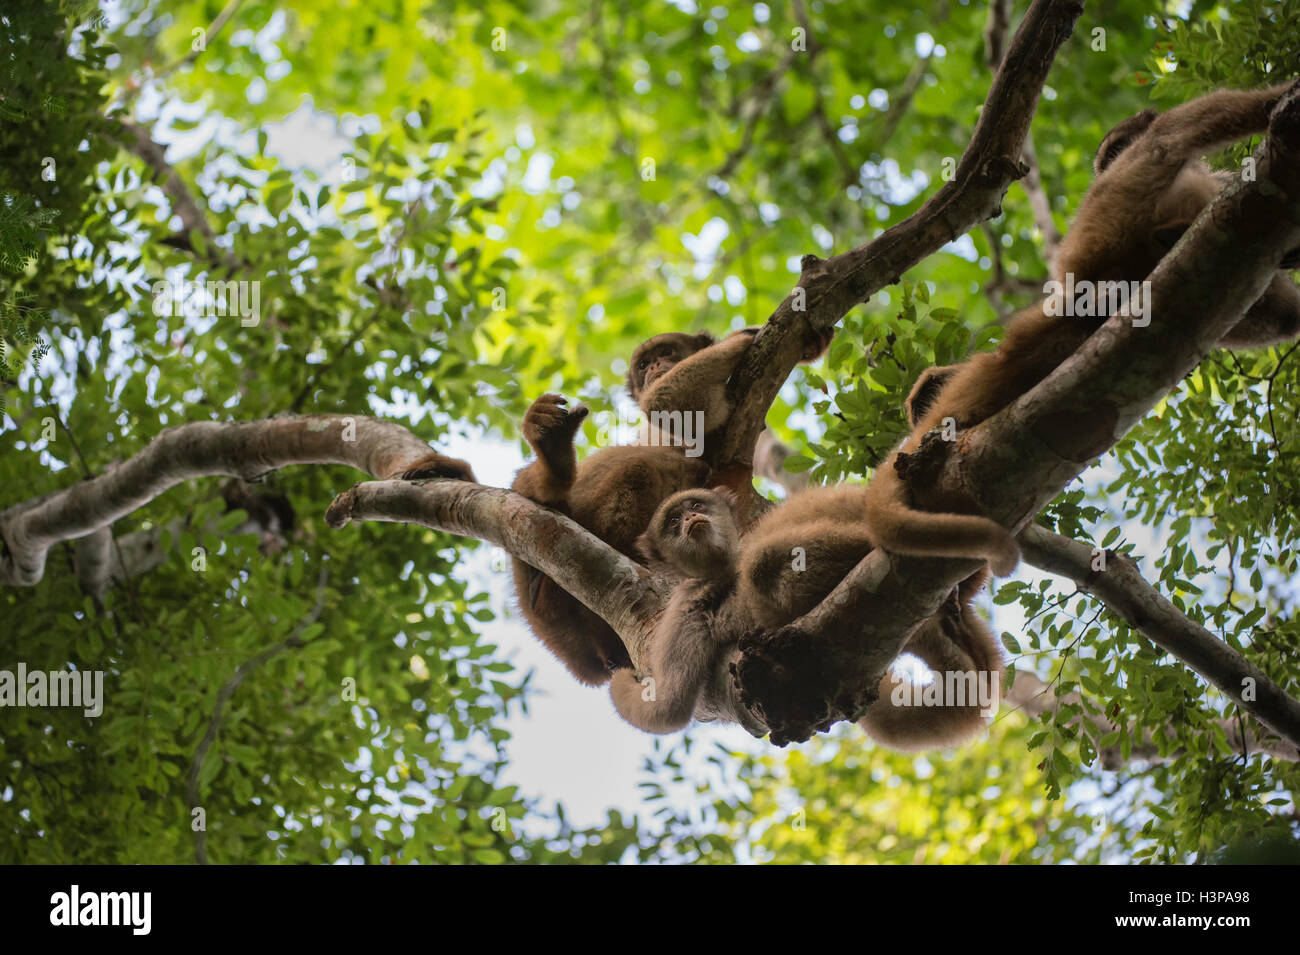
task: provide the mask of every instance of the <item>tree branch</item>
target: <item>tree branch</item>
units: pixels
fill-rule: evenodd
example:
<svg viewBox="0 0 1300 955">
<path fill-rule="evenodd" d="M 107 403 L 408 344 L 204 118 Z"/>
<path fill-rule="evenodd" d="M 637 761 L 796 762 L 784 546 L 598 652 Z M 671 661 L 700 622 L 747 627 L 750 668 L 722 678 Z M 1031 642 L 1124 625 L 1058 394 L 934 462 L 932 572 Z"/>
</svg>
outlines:
<svg viewBox="0 0 1300 955">
<path fill-rule="evenodd" d="M 362 483 L 339 495 L 326 511 L 326 523 L 339 529 L 354 519 L 409 523 L 489 541 L 553 579 L 558 585 L 608 622 L 625 644 L 639 672 L 647 664 L 646 644 L 655 619 L 667 604 L 672 584 L 626 557 L 559 512 L 537 504 L 512 491 L 460 481 L 438 480 L 431 482 L 388 481 Z"/>
<path fill-rule="evenodd" d="M 1133 628 L 1197 672 L 1270 730 L 1300 748 L 1300 702 L 1292 698 L 1267 675 L 1229 645 L 1185 615 L 1141 576 L 1139 568 L 1131 558 L 1115 551 L 1105 551 L 1105 570 L 1093 571 L 1093 549 L 1087 545 L 1053 533 L 1037 525 L 1027 526 L 1019 536 L 1025 558 L 1035 566 L 1074 581 L 1080 589 L 1095 596 Z"/>
<path fill-rule="evenodd" d="M 1059 693 L 1033 673 L 1018 671 L 1004 699 L 1004 707 L 1008 710 L 1016 710 L 1033 719 L 1058 710 L 1063 706 L 1073 705 L 1078 707 L 1078 714 L 1064 722 L 1087 735 L 1097 753 L 1101 768 L 1110 771 L 1120 770 L 1131 761 L 1160 762 L 1184 751 L 1177 747 L 1162 755 L 1156 739 L 1156 729 L 1143 728 L 1128 749 L 1127 757 L 1120 743 L 1102 745 L 1103 738 L 1119 728 L 1102 714 L 1094 712 L 1078 692 Z M 1221 729 L 1233 750 L 1244 754 L 1263 755 L 1290 762 L 1300 761 L 1300 752 L 1292 742 L 1262 737 L 1248 722 L 1232 719 L 1213 719 L 1212 723 Z M 1173 738 L 1172 727 L 1164 726 L 1156 728 L 1168 738 Z"/>
<path fill-rule="evenodd" d="M 1027 168 L 1022 185 L 1028 197 L 1035 222 L 1043 238 L 1044 246 L 1044 258 L 1049 274 L 1054 273 L 1054 262 L 1062 236 L 1056 226 L 1051 213 L 1050 201 L 1043 187 L 1032 133 L 1026 132 L 1021 157 Z M 989 6 L 989 15 L 984 36 L 985 46 L 985 61 L 991 72 L 996 72 L 1001 65 L 1005 43 L 1005 35 L 1009 28 L 1011 8 L 1011 0 L 993 0 Z"/>
<path fill-rule="evenodd" d="M 227 682 L 218 691 L 206 731 L 195 751 L 187 778 L 186 799 L 191 811 L 201 808 L 199 789 L 199 781 L 204 761 L 221 728 L 225 706 L 246 677 L 267 662 L 287 650 L 303 646 L 301 636 L 319 617 L 325 606 L 328 569 L 323 565 L 319 571 L 315 604 L 305 617 L 300 620 L 285 639 L 240 664 Z M 192 830 L 197 864 L 208 865 L 206 846 L 206 825 Z"/>
<path fill-rule="evenodd" d="M 47 550 L 58 542 L 85 537 L 130 513 L 173 486 L 191 478 L 214 475 L 237 476 L 251 481 L 271 470 L 293 464 L 346 464 L 379 478 L 388 478 L 430 451 L 427 445 L 401 426 L 366 416 L 318 416 L 277 418 L 247 423 L 196 422 L 165 430 L 129 460 L 97 477 L 0 511 L 0 540 L 5 545 L 0 561 L 0 584 L 31 586 L 42 580 Z"/>
<path fill-rule="evenodd" d="M 955 442 L 929 441 L 918 451 L 940 494 L 961 492 L 977 502 L 983 512 L 1014 531 L 1025 525 L 1096 457 L 1111 447 L 1192 370 L 1262 293 L 1288 250 L 1300 242 L 1300 91 L 1291 91 L 1275 108 L 1254 181 L 1235 185 L 1208 207 L 1150 276 L 1151 324 L 1139 328 L 1120 315 L 1111 319 L 1038 386 Z M 906 557 L 874 551 L 850 574 L 818 609 L 772 635 L 759 635 L 741 644 L 746 656 L 737 664 L 743 698 L 767 702 L 762 711 L 776 742 L 803 739 L 840 719 L 852 718 L 863 698 L 915 628 L 942 605 L 954 585 L 978 568 L 979 561 Z M 804 660 L 800 645 L 815 644 L 818 660 Z M 783 682 L 794 688 L 785 697 L 775 691 Z M 864 629 L 870 649 L 864 653 Z"/>
<path fill-rule="evenodd" d="M 862 246 L 825 260 L 806 255 L 796 289 L 777 307 L 734 373 L 727 389 L 735 407 L 724 442 L 715 442 L 709 462 L 719 471 L 750 467 L 756 440 L 772 401 L 802 354 L 807 334 L 829 331 L 847 312 L 887 285 L 897 283 L 902 273 L 979 222 L 999 214 L 1001 199 L 1011 182 L 1027 171 L 1018 158 L 1039 94 L 1058 48 L 1065 42 L 1082 10 L 1082 0 L 1035 0 L 1015 35 L 990 90 L 970 142 L 958 162 L 954 178 L 942 186 L 915 214 Z"/>
<path fill-rule="evenodd" d="M 194 196 L 177 171 L 165 158 L 165 148 L 154 140 L 146 128 L 132 120 L 123 118 L 118 120 L 131 139 L 120 142 L 125 148 L 139 157 L 154 171 L 161 181 L 161 188 L 171 201 L 174 212 L 181 220 L 185 236 L 197 231 L 208 243 L 208 257 L 213 265 L 233 269 L 240 267 L 240 263 L 233 254 L 220 248 L 216 242 L 216 236 Z"/>
</svg>

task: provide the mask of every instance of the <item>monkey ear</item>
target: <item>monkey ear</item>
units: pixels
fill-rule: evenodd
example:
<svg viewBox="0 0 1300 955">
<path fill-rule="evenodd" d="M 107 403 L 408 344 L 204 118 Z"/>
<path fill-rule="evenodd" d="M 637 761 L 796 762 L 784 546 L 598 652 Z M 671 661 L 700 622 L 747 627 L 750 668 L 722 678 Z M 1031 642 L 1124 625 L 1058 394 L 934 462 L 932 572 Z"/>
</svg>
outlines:
<svg viewBox="0 0 1300 955">
<path fill-rule="evenodd" d="M 739 502 L 738 497 L 732 489 L 726 486 L 719 486 L 712 488 L 713 493 L 722 499 L 726 506 L 734 511 L 738 508 Z"/>
<path fill-rule="evenodd" d="M 1143 135 L 1159 114 L 1153 109 L 1146 109 L 1116 125 L 1103 139 L 1094 161 L 1094 173 L 1100 174 L 1139 137 Z"/>
<path fill-rule="evenodd" d="M 653 565 L 661 560 L 661 556 L 654 537 L 647 531 L 641 534 L 635 542 L 635 550 L 644 557 L 648 565 Z"/>
<path fill-rule="evenodd" d="M 696 350 L 701 350 L 716 343 L 716 338 L 709 331 L 704 331 L 695 336 Z"/>
</svg>

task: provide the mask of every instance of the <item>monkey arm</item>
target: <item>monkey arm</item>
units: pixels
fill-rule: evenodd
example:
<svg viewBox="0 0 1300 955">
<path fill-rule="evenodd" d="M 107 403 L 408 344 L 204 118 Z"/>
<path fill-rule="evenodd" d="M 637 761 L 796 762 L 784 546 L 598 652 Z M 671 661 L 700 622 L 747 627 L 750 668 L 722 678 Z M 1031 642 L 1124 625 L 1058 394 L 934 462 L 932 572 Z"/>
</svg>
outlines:
<svg viewBox="0 0 1300 955">
<path fill-rule="evenodd" d="M 616 671 L 611 681 L 611 697 L 618 712 L 631 724 L 647 732 L 662 734 L 684 729 L 692 720 L 704 688 L 711 681 L 718 648 L 714 630 L 714 618 L 698 595 L 702 589 L 698 583 L 689 581 L 678 586 L 666 611 L 656 627 L 650 647 L 653 672 L 640 681 L 629 668 Z"/>
<path fill-rule="evenodd" d="M 751 344 L 755 331 L 747 329 L 732 334 L 722 341 L 685 358 L 647 389 L 641 400 L 641 408 L 644 413 L 679 411 L 687 412 L 704 411 L 706 419 L 706 430 L 711 430 L 725 422 L 727 415 L 724 386 L 741 357 Z"/>
<path fill-rule="evenodd" d="M 1283 84 L 1260 90 L 1220 90 L 1173 108 L 1157 116 L 1143 138 L 1148 142 L 1138 144 L 1133 157 L 1145 166 L 1158 167 L 1164 175 L 1172 175 L 1187 162 L 1215 152 L 1248 136 L 1264 132 L 1268 127 L 1270 113 L 1290 84 Z"/>
</svg>

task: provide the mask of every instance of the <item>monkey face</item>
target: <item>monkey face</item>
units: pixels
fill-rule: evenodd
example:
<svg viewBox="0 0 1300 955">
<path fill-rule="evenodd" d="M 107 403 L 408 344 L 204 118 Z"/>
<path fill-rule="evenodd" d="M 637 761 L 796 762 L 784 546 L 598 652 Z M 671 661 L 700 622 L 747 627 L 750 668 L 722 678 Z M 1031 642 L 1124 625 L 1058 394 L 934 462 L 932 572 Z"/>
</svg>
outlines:
<svg viewBox="0 0 1300 955">
<path fill-rule="evenodd" d="M 731 571 L 737 546 L 738 533 L 729 498 L 716 491 L 692 490 L 673 495 L 662 504 L 639 543 L 642 551 L 652 564 L 688 577 L 708 578 L 723 576 Z"/>
<path fill-rule="evenodd" d="M 655 336 L 640 345 L 633 354 L 628 372 L 628 388 L 633 399 L 639 401 L 640 395 L 658 379 L 666 374 L 682 360 L 715 343 L 713 336 L 706 332 L 699 335 L 690 335 L 682 333 L 666 333 Z"/>
</svg>

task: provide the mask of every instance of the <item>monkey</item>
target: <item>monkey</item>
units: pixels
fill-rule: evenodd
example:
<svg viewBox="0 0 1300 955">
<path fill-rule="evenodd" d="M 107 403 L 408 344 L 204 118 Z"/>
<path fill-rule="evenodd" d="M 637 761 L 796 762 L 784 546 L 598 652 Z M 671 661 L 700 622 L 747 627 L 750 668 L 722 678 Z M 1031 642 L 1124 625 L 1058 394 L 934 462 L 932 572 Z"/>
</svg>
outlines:
<svg viewBox="0 0 1300 955">
<path fill-rule="evenodd" d="M 707 463 L 680 439 L 687 436 L 675 426 L 648 433 L 646 443 L 604 448 L 578 462 L 572 439 L 589 412 L 585 405 L 569 409 L 565 398 L 551 393 L 536 399 L 524 417 L 522 432 L 536 459 L 517 474 L 511 489 L 534 501 L 558 510 L 625 555 L 637 560 L 636 542 L 661 502 L 673 493 L 704 485 L 710 474 Z M 753 337 L 748 329 L 716 342 L 711 334 L 664 333 L 646 341 L 635 350 L 628 370 L 628 390 L 648 417 L 656 411 L 672 422 L 672 412 L 699 414 L 707 434 L 725 424 L 730 411 L 725 395 L 725 383 Z M 607 623 L 535 568 L 515 558 L 512 570 L 518 604 L 531 629 L 580 683 L 595 686 L 606 684 L 614 671 L 632 666 L 626 647 Z"/>
<path fill-rule="evenodd" d="M 679 580 L 650 641 L 653 694 L 627 669 L 614 673 L 610 694 L 620 715 L 647 732 L 665 733 L 684 728 L 694 718 L 728 718 L 747 723 L 745 714 L 735 714 L 715 696 L 708 683 L 720 656 L 751 630 L 779 628 L 815 608 L 874 547 L 862 518 L 865 488 L 845 485 L 803 490 L 758 520 L 742 538 L 735 522 L 733 497 L 727 489 L 681 491 L 663 502 L 638 543 L 650 567 Z M 956 745 L 973 737 L 984 725 L 984 708 L 995 709 L 1004 665 L 995 640 L 970 603 L 988 578 L 978 573 L 962 583 L 954 593 L 955 610 L 946 607 L 925 621 L 903 646 L 935 671 L 936 683 L 926 694 L 928 706 L 896 705 L 895 697 L 914 701 L 917 693 L 906 678 L 887 672 L 860 725 L 879 744 L 903 752 Z M 994 689 L 990 700 L 946 698 L 951 674 L 958 674 L 973 696 L 978 679 Z M 800 547 L 808 565 L 795 571 L 790 555 Z"/>
<path fill-rule="evenodd" d="M 1094 161 L 1096 176 L 1057 255 L 1054 281 L 1129 282 L 1144 280 L 1201 211 L 1227 182 L 1198 160 L 1246 136 L 1265 130 L 1272 110 L 1289 85 L 1255 91 L 1218 91 L 1160 114 L 1147 110 L 1118 124 L 1103 140 Z M 913 430 L 877 470 L 867 488 L 867 526 L 876 545 L 900 554 L 984 558 L 998 577 L 1011 573 L 1019 561 L 1019 549 L 1008 529 L 980 514 L 978 504 L 964 495 L 922 494 L 907 486 L 897 469 L 901 457 L 916 451 L 924 437 L 950 417 L 958 429 L 970 428 L 993 415 L 1040 382 L 1109 318 L 1107 313 L 1063 319 L 1050 315 L 1043 301 L 1012 316 L 1003 341 L 993 351 L 974 355 L 964 363 L 930 369 L 915 384 L 907 400 L 913 415 Z M 1300 334 L 1300 289 L 1280 270 L 1259 299 L 1218 343 L 1224 348 L 1245 349 L 1288 341 Z M 1289 253 L 1283 264 L 1293 267 L 1300 254 Z"/>
<path fill-rule="evenodd" d="M 631 668 L 614 672 L 609 689 L 616 708 L 627 721 L 648 732 L 663 734 L 685 728 L 694 717 L 719 655 L 752 626 L 752 620 L 736 592 L 736 555 L 740 533 L 732 517 L 733 501 L 729 491 L 696 489 L 676 493 L 662 503 L 637 543 L 650 568 L 678 580 L 650 644 L 651 669 L 656 681 L 652 700 L 645 699 L 645 691 Z"/>
<path fill-rule="evenodd" d="M 536 502 L 560 511 L 627 556 L 637 559 L 636 540 L 663 499 L 678 491 L 705 484 L 709 470 L 685 425 L 687 413 L 695 412 L 702 423 L 699 438 L 725 425 L 730 412 L 724 385 L 758 329 L 744 329 L 718 342 L 711 334 L 663 333 L 643 342 L 634 352 L 626 376 L 629 393 L 646 415 L 650 426 L 639 445 L 604 448 L 578 463 L 572 439 L 589 412 L 585 405 L 569 409 L 563 396 L 548 393 L 532 402 L 521 425 L 523 434 L 536 459 L 517 474 L 511 489 Z M 632 666 L 625 647 L 607 623 L 535 568 L 515 558 L 511 566 L 518 604 L 531 629 L 581 684 L 603 686 L 615 670 Z M 801 360 L 814 361 L 828 347 L 833 331 L 807 332 Z M 436 454 L 433 473 L 414 464 L 402 477 L 459 476 L 443 457 Z"/>
<path fill-rule="evenodd" d="M 726 383 L 732 371 L 758 330 L 748 328 L 735 332 L 719 343 L 707 332 L 693 336 L 676 332 L 657 335 L 640 344 L 632 355 L 627 374 L 628 392 L 647 417 L 649 443 L 685 443 L 687 426 L 681 423 L 681 415 L 696 413 L 701 423 L 700 434 L 714 432 L 727 422 L 732 410 L 726 396 Z"/>
<path fill-rule="evenodd" d="M 757 624 L 766 629 L 778 628 L 815 608 L 874 547 L 864 515 L 866 488 L 853 485 L 808 488 L 791 496 L 787 502 L 759 520 L 742 541 L 740 566 L 740 598 L 755 609 Z M 1000 689 L 1004 663 L 995 638 L 973 607 L 973 601 L 988 579 L 987 571 L 980 571 L 958 584 L 948 605 L 926 620 L 902 648 L 920 658 L 935 675 L 936 683 L 926 707 L 892 705 L 895 694 L 914 700 L 916 693 L 906 678 L 887 671 L 878 688 L 879 695 L 859 724 L 875 741 L 895 751 L 906 752 L 957 745 L 975 736 L 985 725 L 980 703 L 972 696 L 963 706 L 944 699 L 946 674 L 969 674 L 963 679 L 973 695 L 976 680 Z M 802 572 L 791 569 L 794 549 L 800 548 L 807 567 Z M 997 698 L 988 701 L 995 710 Z"/>
<path fill-rule="evenodd" d="M 707 332 L 694 336 L 674 332 L 657 335 L 642 343 L 634 352 L 628 368 L 627 383 L 629 394 L 649 419 L 648 425 L 654 430 L 656 413 L 695 412 L 702 416 L 702 433 L 713 432 L 725 424 L 732 410 L 726 396 L 726 384 L 732 371 L 759 328 L 740 329 L 719 343 Z M 834 329 L 806 333 L 801 362 L 808 363 L 816 360 L 828 348 Z M 660 427 L 661 439 L 676 437 L 668 429 Z M 668 374 L 687 358 L 692 360 L 674 374 Z"/>
</svg>

